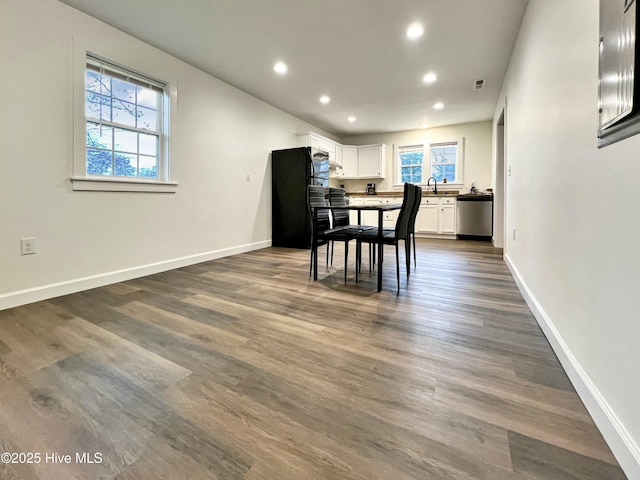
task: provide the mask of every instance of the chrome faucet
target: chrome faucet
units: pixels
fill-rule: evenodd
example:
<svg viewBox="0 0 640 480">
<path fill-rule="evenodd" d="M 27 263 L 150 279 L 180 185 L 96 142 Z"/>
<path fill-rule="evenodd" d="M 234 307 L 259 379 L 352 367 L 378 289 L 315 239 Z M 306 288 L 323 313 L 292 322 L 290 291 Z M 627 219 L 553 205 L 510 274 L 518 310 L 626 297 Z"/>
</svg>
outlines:
<svg viewBox="0 0 640 480">
<path fill-rule="evenodd" d="M 430 182 L 433 178 L 434 184 L 434 188 L 433 193 L 435 194 L 439 193 L 437 191 L 437 182 L 436 180 L 433 176 L 429 178 L 427 182 L 427 187 L 431 186 L 430 185 Z"/>
</svg>

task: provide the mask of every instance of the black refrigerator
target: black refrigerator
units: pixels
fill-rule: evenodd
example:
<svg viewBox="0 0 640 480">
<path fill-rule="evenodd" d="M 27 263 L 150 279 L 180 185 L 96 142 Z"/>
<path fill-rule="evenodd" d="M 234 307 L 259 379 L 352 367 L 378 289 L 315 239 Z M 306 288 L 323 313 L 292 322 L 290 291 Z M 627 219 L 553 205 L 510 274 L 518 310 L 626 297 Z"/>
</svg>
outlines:
<svg viewBox="0 0 640 480">
<path fill-rule="evenodd" d="M 273 247 L 310 248 L 310 221 L 306 198 L 308 185 L 318 185 L 329 188 L 329 160 L 327 152 L 311 147 L 301 147 L 283 150 L 273 150 L 272 155 L 272 243 Z"/>
</svg>

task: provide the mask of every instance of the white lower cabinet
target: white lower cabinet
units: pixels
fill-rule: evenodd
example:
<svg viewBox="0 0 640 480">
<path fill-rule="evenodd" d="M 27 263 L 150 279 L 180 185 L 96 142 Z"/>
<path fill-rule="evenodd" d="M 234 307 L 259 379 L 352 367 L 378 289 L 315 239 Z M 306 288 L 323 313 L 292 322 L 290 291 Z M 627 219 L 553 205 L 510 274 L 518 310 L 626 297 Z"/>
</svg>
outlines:
<svg viewBox="0 0 640 480">
<path fill-rule="evenodd" d="M 438 205 L 421 205 L 418 212 L 415 225 L 416 233 L 427 233 L 438 234 Z"/>
<path fill-rule="evenodd" d="M 440 214 L 439 233 L 446 234 L 456 234 L 456 204 L 452 205 L 440 205 Z"/>
<path fill-rule="evenodd" d="M 350 205 L 363 205 L 370 206 L 385 205 L 402 204 L 402 198 L 396 197 L 371 197 L 361 198 L 355 197 L 350 200 Z M 377 227 L 379 219 L 377 211 L 361 211 L 361 224 Z M 383 227 L 395 228 L 399 210 L 383 211 Z M 357 211 L 350 211 L 350 223 L 355 225 L 357 222 Z"/>
<path fill-rule="evenodd" d="M 350 200 L 350 205 L 360 206 L 364 205 L 364 199 L 360 197 L 351 197 Z M 358 223 L 358 212 L 356 211 L 351 211 L 349 212 L 350 216 L 350 224 L 355 225 L 359 224 Z"/>
<path fill-rule="evenodd" d="M 439 235 L 456 235 L 456 199 L 445 197 L 423 197 L 421 203 L 416 220 L 416 233 Z"/>
</svg>

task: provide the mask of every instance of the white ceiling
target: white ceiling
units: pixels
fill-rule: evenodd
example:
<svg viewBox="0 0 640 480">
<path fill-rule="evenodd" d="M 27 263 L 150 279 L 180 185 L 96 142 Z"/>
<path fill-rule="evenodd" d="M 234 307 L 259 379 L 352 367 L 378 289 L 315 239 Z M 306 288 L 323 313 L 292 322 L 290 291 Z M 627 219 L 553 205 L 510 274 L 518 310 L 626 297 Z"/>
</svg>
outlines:
<svg viewBox="0 0 640 480">
<path fill-rule="evenodd" d="M 340 137 L 364 134 L 418 129 L 421 123 L 438 126 L 486 120 L 491 118 L 528 0 L 131 0 L 60 0 L 65 3 L 163 50 L 267 102 Z M 409 40 L 404 33 L 411 22 L 422 22 L 426 33 L 417 40 Z M 277 59 L 288 64 L 288 72 L 281 77 L 272 70 Z M 437 83 L 425 85 L 421 79 L 430 70 L 438 75 Z M 485 78 L 484 90 L 473 91 L 473 82 Z M 326 94 L 332 98 L 328 105 L 320 105 L 318 98 Z M 446 105 L 438 111 L 432 108 L 438 100 Z M 358 118 L 353 124 L 346 121 L 350 114 Z"/>
</svg>

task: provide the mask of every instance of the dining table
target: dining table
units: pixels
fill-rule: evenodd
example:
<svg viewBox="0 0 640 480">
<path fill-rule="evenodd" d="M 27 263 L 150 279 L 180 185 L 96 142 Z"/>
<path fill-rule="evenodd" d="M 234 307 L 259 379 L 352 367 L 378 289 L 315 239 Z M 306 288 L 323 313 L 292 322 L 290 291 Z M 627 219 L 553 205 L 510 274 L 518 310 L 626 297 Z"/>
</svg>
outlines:
<svg viewBox="0 0 640 480">
<path fill-rule="evenodd" d="M 313 278 L 316 282 L 318 278 L 317 272 L 318 262 L 317 250 L 318 246 L 317 223 L 318 217 L 317 212 L 320 210 L 348 210 L 357 211 L 357 224 L 361 226 L 361 212 L 366 211 L 376 211 L 378 219 L 378 238 L 376 243 L 378 248 L 377 292 L 382 291 L 383 245 L 383 223 L 384 213 L 389 211 L 400 210 L 403 206 L 399 204 L 385 204 L 383 205 L 359 205 L 337 206 L 325 206 L 312 208 L 313 214 L 313 235 L 311 248 L 314 249 L 313 260 Z"/>
</svg>

